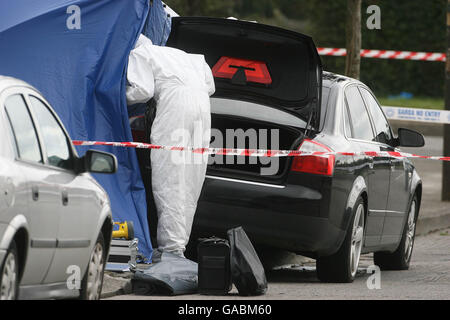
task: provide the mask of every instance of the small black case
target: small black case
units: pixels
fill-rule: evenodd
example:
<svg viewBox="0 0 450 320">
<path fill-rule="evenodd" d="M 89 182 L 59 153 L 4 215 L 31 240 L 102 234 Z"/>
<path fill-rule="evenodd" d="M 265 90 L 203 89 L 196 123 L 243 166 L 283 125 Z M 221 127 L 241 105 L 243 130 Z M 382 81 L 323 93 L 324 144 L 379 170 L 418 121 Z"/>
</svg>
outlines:
<svg viewBox="0 0 450 320">
<path fill-rule="evenodd" d="M 226 295 L 232 288 L 230 264 L 230 246 L 228 240 L 214 237 L 204 239 L 199 239 L 199 243 L 197 248 L 198 252 L 198 289 L 200 294 L 209 295 Z"/>
</svg>

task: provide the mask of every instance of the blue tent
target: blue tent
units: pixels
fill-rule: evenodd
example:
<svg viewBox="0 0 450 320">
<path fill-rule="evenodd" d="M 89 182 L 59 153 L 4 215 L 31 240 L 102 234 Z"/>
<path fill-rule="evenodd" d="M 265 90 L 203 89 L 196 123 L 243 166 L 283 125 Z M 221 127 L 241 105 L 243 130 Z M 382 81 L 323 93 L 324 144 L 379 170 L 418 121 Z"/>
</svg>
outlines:
<svg viewBox="0 0 450 320">
<path fill-rule="evenodd" d="M 159 0 L 154 0 L 151 7 L 148 0 L 16 0 L 14 1 L 0 1 L 0 74 L 14 77 L 24 80 L 40 90 L 61 118 L 72 139 L 77 140 L 122 141 L 132 141 L 128 118 L 125 93 L 127 58 L 142 30 L 157 44 L 164 44 L 170 29 L 170 24 Z M 145 192 L 139 170 L 135 150 L 126 148 L 98 147 L 98 149 L 114 153 L 119 160 L 119 169 L 116 175 L 94 175 L 108 193 L 112 204 L 113 218 L 118 221 L 130 220 L 134 222 L 136 235 L 140 241 L 139 249 L 150 262 L 152 250 L 148 228 Z M 77 150 L 81 156 L 88 149 L 80 146 Z"/>
</svg>

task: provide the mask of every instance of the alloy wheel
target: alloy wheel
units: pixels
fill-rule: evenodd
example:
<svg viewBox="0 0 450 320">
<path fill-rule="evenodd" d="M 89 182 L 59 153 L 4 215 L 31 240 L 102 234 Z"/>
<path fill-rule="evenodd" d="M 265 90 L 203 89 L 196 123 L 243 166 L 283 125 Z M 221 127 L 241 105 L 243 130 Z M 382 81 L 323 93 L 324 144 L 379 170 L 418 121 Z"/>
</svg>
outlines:
<svg viewBox="0 0 450 320">
<path fill-rule="evenodd" d="M 100 297 L 102 286 L 103 275 L 104 265 L 104 258 L 103 247 L 101 243 L 97 243 L 93 251 L 89 265 L 88 269 L 87 290 L 87 295 L 89 300 L 98 300 Z"/>
<path fill-rule="evenodd" d="M 2 273 L 1 281 L 0 300 L 11 300 L 15 299 L 16 295 L 17 284 L 16 283 L 17 279 L 17 275 L 16 260 L 15 255 L 12 253 L 10 251 L 6 258 Z"/>
<path fill-rule="evenodd" d="M 406 237 L 405 242 L 405 261 L 409 261 L 409 260 L 411 256 L 414 242 L 415 232 L 415 228 L 416 224 L 415 223 L 416 201 L 412 201 L 410 209 L 408 216 L 407 225 Z"/>
<path fill-rule="evenodd" d="M 363 244 L 364 232 L 364 207 L 362 203 L 360 203 L 356 211 L 352 230 L 352 234 L 350 256 L 350 264 L 352 278 L 356 275 L 361 253 L 362 248 Z"/>
</svg>

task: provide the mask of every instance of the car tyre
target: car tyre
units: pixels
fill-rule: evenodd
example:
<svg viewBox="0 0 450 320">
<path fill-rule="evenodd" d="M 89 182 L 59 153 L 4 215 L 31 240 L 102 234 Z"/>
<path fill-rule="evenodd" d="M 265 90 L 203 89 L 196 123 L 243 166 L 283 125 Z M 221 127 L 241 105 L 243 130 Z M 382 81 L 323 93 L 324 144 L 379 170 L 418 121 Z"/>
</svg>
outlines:
<svg viewBox="0 0 450 320">
<path fill-rule="evenodd" d="M 374 264 L 378 266 L 382 270 L 405 270 L 409 269 L 414 244 L 418 206 L 418 198 L 415 194 L 409 208 L 407 220 L 406 220 L 403 231 L 402 238 L 398 247 L 393 253 L 383 252 L 378 252 L 374 253 Z"/>
<path fill-rule="evenodd" d="M 346 236 L 339 250 L 334 254 L 330 256 L 316 258 L 316 269 L 319 280 L 323 282 L 344 283 L 354 282 L 353 281 L 356 275 L 364 240 L 365 212 L 364 200 L 360 197 L 357 201 L 353 209 L 352 219 L 348 228 Z"/>
<path fill-rule="evenodd" d="M 103 282 L 106 256 L 106 249 L 104 239 L 102 232 L 101 231 L 91 253 L 88 266 L 85 274 L 82 281 L 81 285 L 80 300 L 100 300 Z"/>
<path fill-rule="evenodd" d="M 7 252 L 4 260 L 1 266 L 0 271 L 0 300 L 16 300 L 18 296 L 19 286 L 19 264 L 17 248 L 15 241 L 12 242 Z"/>
</svg>

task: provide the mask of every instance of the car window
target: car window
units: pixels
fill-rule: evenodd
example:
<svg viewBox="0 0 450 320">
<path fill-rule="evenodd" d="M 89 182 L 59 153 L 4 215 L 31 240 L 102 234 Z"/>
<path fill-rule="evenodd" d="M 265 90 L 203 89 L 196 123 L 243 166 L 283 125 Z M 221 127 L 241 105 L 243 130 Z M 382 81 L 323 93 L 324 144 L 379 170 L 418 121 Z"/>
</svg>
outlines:
<svg viewBox="0 0 450 320">
<path fill-rule="evenodd" d="M 328 87 L 323 86 L 322 88 L 321 105 L 321 116 L 320 127 L 322 130 L 326 117 L 326 115 L 328 111 L 328 103 L 331 89 Z"/>
<path fill-rule="evenodd" d="M 22 95 L 13 95 L 8 97 L 5 103 L 5 108 L 9 119 L 16 144 L 18 156 L 20 159 L 34 162 L 43 162 L 38 138 L 28 109 Z"/>
<path fill-rule="evenodd" d="M 371 93 L 367 90 L 361 87 L 360 89 L 373 120 L 375 128 L 377 141 L 382 143 L 389 144 L 392 139 L 392 135 L 390 127 L 388 122 L 385 117 L 383 112 L 379 105 Z"/>
<path fill-rule="evenodd" d="M 50 165 L 66 169 L 72 169 L 71 153 L 68 140 L 64 132 L 56 119 L 44 103 L 34 96 L 30 96 L 30 99 L 37 122 L 40 129 L 47 153 L 48 161 Z"/>
<path fill-rule="evenodd" d="M 369 116 L 363 100 L 361 94 L 356 86 L 353 86 L 346 89 L 345 94 L 346 99 L 350 113 L 350 115 L 353 131 L 353 137 L 356 139 L 372 141 L 375 139 L 372 129 Z"/>
<path fill-rule="evenodd" d="M 344 125 L 345 133 L 348 138 L 353 138 L 352 128 L 349 115 L 349 111 L 347 105 L 345 105 L 344 108 L 344 118 L 345 120 Z"/>
</svg>

